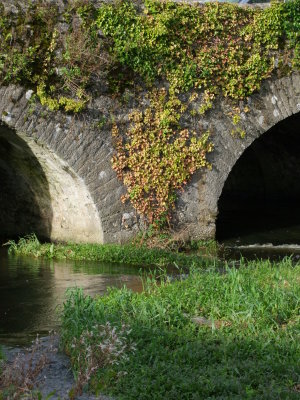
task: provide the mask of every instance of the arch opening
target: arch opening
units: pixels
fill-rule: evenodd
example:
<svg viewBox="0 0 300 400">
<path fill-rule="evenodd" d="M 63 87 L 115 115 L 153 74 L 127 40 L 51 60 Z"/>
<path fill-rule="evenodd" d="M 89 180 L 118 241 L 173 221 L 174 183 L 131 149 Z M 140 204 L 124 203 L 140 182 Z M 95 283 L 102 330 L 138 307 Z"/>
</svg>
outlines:
<svg viewBox="0 0 300 400">
<path fill-rule="evenodd" d="M 0 125 L 0 228 L 0 238 L 3 240 L 20 237 L 34 232 L 42 239 L 49 240 L 51 236 L 52 219 L 53 215 L 48 182 L 42 167 L 30 148 L 26 142 L 21 138 L 11 129 L 3 125 Z"/>
<path fill-rule="evenodd" d="M 263 243 L 282 244 L 300 243 L 300 134 L 299 130 L 300 122 L 300 112 L 278 123 L 253 142 L 244 152 L 233 167 L 226 181 L 221 195 L 218 202 L 218 216 L 216 224 L 216 238 L 221 241 L 232 240 L 245 244 Z"/>
<path fill-rule="evenodd" d="M 0 124 L 0 239 L 3 240 L 21 237 L 28 234 L 34 233 L 43 240 L 103 243 L 103 234 L 100 219 L 93 201 L 82 179 L 60 158 L 46 146 L 30 137 L 24 135 L 5 125 Z"/>
</svg>

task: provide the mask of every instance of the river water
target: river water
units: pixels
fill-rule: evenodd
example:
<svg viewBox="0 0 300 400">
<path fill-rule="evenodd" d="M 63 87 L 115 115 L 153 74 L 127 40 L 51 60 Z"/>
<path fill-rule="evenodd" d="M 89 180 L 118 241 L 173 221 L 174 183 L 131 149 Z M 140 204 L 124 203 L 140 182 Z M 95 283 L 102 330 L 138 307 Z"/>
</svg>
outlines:
<svg viewBox="0 0 300 400">
<path fill-rule="evenodd" d="M 0 247 L 0 344 L 12 346 L 26 345 L 32 341 L 38 333 L 44 336 L 59 327 L 59 312 L 65 298 L 65 293 L 68 288 L 81 287 L 85 293 L 93 296 L 102 295 L 106 292 L 108 287 L 115 287 L 120 288 L 126 286 L 135 291 L 142 291 L 142 282 L 138 267 L 98 262 L 68 261 L 58 261 L 16 256 L 7 254 L 7 248 Z M 292 256 L 298 261 L 300 257 L 300 225 L 295 227 L 245 235 L 238 237 L 234 236 L 223 241 L 225 249 L 225 260 L 238 259 L 242 256 L 248 259 L 263 258 L 279 259 L 285 256 Z"/>
<path fill-rule="evenodd" d="M 0 343 L 11 346 L 18 345 L 27 345 L 37 334 L 46 335 L 52 330 L 58 328 L 59 322 L 59 310 L 64 301 L 66 289 L 74 287 L 82 287 L 85 293 L 93 296 L 104 294 L 108 287 L 121 287 L 126 286 L 135 291 L 142 291 L 142 282 L 139 276 L 139 268 L 130 266 L 93 262 L 59 261 L 36 259 L 29 257 L 19 257 L 7 254 L 7 249 L 0 249 Z"/>
<path fill-rule="evenodd" d="M 239 235 L 234 234 L 234 232 L 225 239 L 222 240 L 222 243 L 225 248 L 225 258 L 230 259 L 239 259 L 241 256 L 248 259 L 264 259 L 268 258 L 272 260 L 279 260 L 284 257 L 289 256 L 293 258 L 297 261 L 300 259 L 300 225 L 296 224 L 287 224 L 287 226 L 277 227 L 265 227 L 265 229 L 252 230 L 243 232 Z"/>
</svg>

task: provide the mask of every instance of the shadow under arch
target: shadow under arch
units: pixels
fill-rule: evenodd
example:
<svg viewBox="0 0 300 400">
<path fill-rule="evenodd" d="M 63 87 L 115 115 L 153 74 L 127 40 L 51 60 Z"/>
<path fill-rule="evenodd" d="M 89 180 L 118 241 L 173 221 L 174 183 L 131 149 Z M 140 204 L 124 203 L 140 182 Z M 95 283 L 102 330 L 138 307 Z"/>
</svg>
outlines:
<svg viewBox="0 0 300 400">
<path fill-rule="evenodd" d="M 36 234 L 39 239 L 63 242 L 92 243 L 103 243 L 103 230 L 97 209 L 83 179 L 65 161 L 43 142 L 31 137 L 20 131 L 0 124 L 0 239 L 15 238 L 32 233 Z"/>
<path fill-rule="evenodd" d="M 216 240 L 241 239 L 245 244 L 270 242 L 274 244 L 293 243 L 300 243 L 300 118 L 300 112 L 285 119 L 278 123 L 253 142 L 242 154 L 232 169 L 226 181 L 218 202 L 218 215 L 216 223 Z"/>
<path fill-rule="evenodd" d="M 0 123 L 0 239 L 5 240 L 9 238 L 17 238 L 34 232 L 43 240 L 49 240 L 51 236 L 52 219 L 53 215 L 48 182 L 42 166 L 26 142 L 12 129 Z"/>
</svg>

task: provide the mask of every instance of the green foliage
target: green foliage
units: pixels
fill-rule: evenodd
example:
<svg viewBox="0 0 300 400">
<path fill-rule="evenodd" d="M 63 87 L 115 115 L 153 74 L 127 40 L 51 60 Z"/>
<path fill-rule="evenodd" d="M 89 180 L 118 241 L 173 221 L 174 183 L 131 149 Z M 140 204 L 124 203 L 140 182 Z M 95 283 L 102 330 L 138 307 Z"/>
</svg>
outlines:
<svg viewBox="0 0 300 400">
<path fill-rule="evenodd" d="M 200 5 L 152 0 L 145 0 L 143 7 L 138 7 L 132 2 L 125 0 L 110 4 L 103 4 L 98 10 L 87 0 L 72 0 L 60 16 L 57 7 L 38 0 L 27 5 L 24 10 L 20 9 L 15 15 L 8 15 L 0 5 L 0 84 L 19 83 L 33 88 L 42 105 L 53 111 L 62 110 L 66 112 L 80 113 L 92 97 L 92 83 L 104 77 L 119 91 L 128 84 L 142 79 L 149 90 L 148 97 L 152 103 L 148 108 L 141 106 L 131 114 L 131 125 L 126 132 L 121 132 L 116 125 L 113 132 L 116 139 L 116 155 L 113 159 L 113 166 L 128 189 L 127 197 L 147 222 L 161 226 L 169 222 L 177 191 L 182 189 L 196 169 L 207 167 L 206 154 L 213 149 L 208 140 L 208 132 L 190 132 L 180 127 L 181 118 L 188 107 L 198 98 L 197 109 L 192 107 L 190 111 L 194 116 L 203 114 L 212 107 L 217 96 L 222 95 L 236 103 L 260 89 L 262 81 L 274 73 L 285 74 L 300 66 L 299 30 L 300 26 L 300 0 L 273 3 L 265 9 L 238 6 L 227 3 L 208 3 Z M 243 138 L 245 133 L 241 126 L 236 126 L 232 133 Z M 183 102 L 181 93 L 191 91 L 190 101 Z M 61 32 L 58 22 L 65 22 L 67 26 L 66 32 Z M 138 98 L 141 85 L 132 85 Z M 157 79 L 165 89 L 156 91 Z"/>
<path fill-rule="evenodd" d="M 174 265 L 182 268 L 189 264 L 193 264 L 199 267 L 205 266 L 214 261 L 210 255 L 205 257 L 196 254 L 192 255 L 187 255 L 180 253 L 154 248 L 149 250 L 146 246 L 130 245 L 120 245 L 108 244 L 104 245 L 94 244 L 60 244 L 40 243 L 35 235 L 31 235 L 20 239 L 18 243 L 11 241 L 7 243 L 10 253 L 20 255 L 30 255 L 36 257 L 40 257 L 60 259 L 81 260 L 100 261 L 114 263 L 130 264 L 140 266 L 154 266 L 165 267 Z"/>
<path fill-rule="evenodd" d="M 90 388 L 107 392 L 121 399 L 220 399 L 298 399 L 297 387 L 300 373 L 299 365 L 300 347 L 297 338 L 299 331 L 300 265 L 293 266 L 291 259 L 286 259 L 274 265 L 269 261 L 255 261 L 248 264 L 241 260 L 239 268 L 228 268 L 222 273 L 216 270 L 202 271 L 194 269 L 186 279 L 170 282 L 167 277 L 161 282 L 149 281 L 144 293 L 134 293 L 125 288 L 121 290 L 112 289 L 106 296 L 93 299 L 76 290 L 69 293 L 62 315 L 62 336 L 64 345 L 74 362 L 73 367 L 77 370 L 76 360 L 77 348 L 70 345 L 87 329 L 109 322 L 118 329 L 122 323 L 131 328 L 130 340 L 136 344 L 136 351 L 128 353 L 128 359 L 118 364 L 98 369 L 94 383 Z M 196 324 L 191 319 L 199 315 L 208 323 Z"/>
<path fill-rule="evenodd" d="M 2 83 L 21 82 L 34 83 L 39 75 L 43 75 L 43 69 L 46 58 L 50 56 L 48 49 L 50 46 L 58 14 L 58 9 L 54 6 L 47 7 L 42 3 L 36 3 L 30 5 L 25 13 L 20 8 L 16 17 L 10 15 L 5 13 L 3 4 L 0 8 L 0 79 Z"/>
<path fill-rule="evenodd" d="M 292 51 L 294 51 L 294 57 L 292 61 L 294 68 L 300 69 L 300 1 L 289 1 L 283 4 L 283 13 L 284 17 L 283 22 L 283 27 L 287 38 L 289 42 L 289 46 Z"/>
<path fill-rule="evenodd" d="M 236 101 L 244 99 L 260 88 L 262 80 L 270 76 L 275 69 L 275 56 L 279 59 L 281 69 L 290 70 L 290 64 L 297 66 L 299 23 L 299 0 L 285 3 L 275 3 L 265 9 L 242 8 L 231 4 L 210 3 L 198 6 L 183 3 L 179 4 L 167 1 L 145 0 L 143 14 L 129 1 L 122 1 L 115 4 L 105 5 L 99 9 L 97 22 L 103 33 L 113 40 L 111 54 L 126 68 L 140 75 L 150 87 L 155 85 L 155 80 L 166 82 L 166 89 L 159 91 L 153 89 L 150 97 L 151 105 L 145 110 L 136 110 L 131 116 L 131 125 L 125 134 L 115 126 L 113 132 L 116 142 L 117 153 L 113 159 L 113 166 L 119 177 L 127 187 L 129 193 L 123 197 L 123 201 L 129 199 L 138 212 L 146 217 L 146 221 L 159 227 L 170 222 L 171 211 L 175 203 L 177 190 L 181 189 L 197 169 L 210 166 L 206 160 L 206 153 L 212 150 L 212 146 L 208 141 L 208 132 L 199 139 L 200 134 L 180 129 L 180 118 L 188 106 L 178 99 L 178 94 L 188 90 L 202 90 L 198 114 L 203 114 L 211 108 L 217 95 L 222 95 Z M 246 135 L 241 127 L 237 126 L 232 133 L 242 138 Z M 236 114 L 233 118 L 233 124 L 238 125 L 240 117 Z M 196 91 L 195 100 L 199 97 Z"/>
<path fill-rule="evenodd" d="M 299 0 L 282 3 L 273 3 L 270 8 L 263 9 L 243 8 L 231 4 L 209 3 L 199 6 L 151 0 L 146 0 L 143 14 L 137 11 L 131 2 L 123 1 L 113 5 L 107 5 L 99 8 L 98 24 L 105 34 L 113 39 L 113 53 L 121 63 L 137 72 L 149 83 L 158 78 L 167 80 L 170 85 L 170 93 L 177 93 L 194 88 L 204 88 L 209 95 L 223 94 L 234 99 L 242 99 L 259 89 L 262 80 L 269 76 L 274 69 L 274 52 L 286 46 L 294 47 L 299 34 Z M 291 53 L 291 59 L 297 56 Z"/>
<path fill-rule="evenodd" d="M 71 3 L 64 16 L 60 16 L 56 6 L 47 4 L 42 1 L 32 3 L 30 1 L 25 9 L 19 9 L 16 15 L 6 14 L 2 5 L 0 9 L 0 83 L 4 84 L 13 83 L 19 83 L 34 88 L 41 104 L 53 111 L 61 109 L 67 112 L 77 113 L 83 110 L 90 97 L 87 93 L 87 89 L 95 77 L 103 74 L 107 63 L 104 40 L 96 40 L 96 28 L 93 18 L 95 12 L 94 8 L 81 1 Z M 57 30 L 58 21 L 63 17 L 68 24 L 68 31 L 63 34 Z"/>
<path fill-rule="evenodd" d="M 170 211 L 174 206 L 176 195 L 175 191 L 182 188 L 197 169 L 211 167 L 206 159 L 206 153 L 212 151 L 212 144 L 208 142 L 209 132 L 204 133 L 199 139 L 194 132 L 190 132 L 186 129 L 178 128 L 182 104 L 175 98 L 167 98 L 165 90 L 152 91 L 150 107 L 143 112 L 135 111 L 130 116 L 132 124 L 126 133 L 127 139 L 125 143 L 117 127 L 114 128 L 113 135 L 116 140 L 116 147 L 117 153 L 113 159 L 113 166 L 119 177 L 127 186 L 128 194 L 123 197 L 123 201 L 129 199 L 138 212 L 145 216 L 150 224 L 161 225 L 170 220 Z"/>
</svg>

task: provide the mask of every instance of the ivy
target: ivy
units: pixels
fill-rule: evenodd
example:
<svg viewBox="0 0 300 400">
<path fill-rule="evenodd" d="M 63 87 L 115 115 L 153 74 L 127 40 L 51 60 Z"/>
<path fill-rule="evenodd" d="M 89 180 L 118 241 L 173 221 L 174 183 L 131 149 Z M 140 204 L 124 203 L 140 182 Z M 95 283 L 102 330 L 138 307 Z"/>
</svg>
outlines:
<svg viewBox="0 0 300 400">
<path fill-rule="evenodd" d="M 127 0 L 102 5 L 98 10 L 87 0 L 72 0 L 60 15 L 57 7 L 39 0 L 29 3 L 15 14 L 8 14 L 0 4 L 0 84 L 19 83 L 32 89 L 42 105 L 53 111 L 60 110 L 71 113 L 82 112 L 93 96 L 93 84 L 103 78 L 108 80 L 114 90 L 120 91 L 130 82 L 139 83 L 132 86 L 137 99 L 141 91 L 148 91 L 149 106 L 141 106 L 131 114 L 129 126 L 125 130 L 115 125 L 113 129 L 116 151 L 112 166 L 129 190 L 123 201 L 129 200 L 149 223 L 169 222 L 178 190 L 182 189 L 197 169 L 210 167 L 206 157 L 212 149 L 208 132 L 194 132 L 180 127 L 181 118 L 188 108 L 191 115 L 200 117 L 212 107 L 218 96 L 228 97 L 233 104 L 235 128 L 231 134 L 243 137 L 245 133 L 239 123 L 238 102 L 259 90 L 263 80 L 275 73 L 284 74 L 300 67 L 300 0 L 290 0 L 284 3 L 275 2 L 265 9 L 239 6 L 227 3 L 207 3 L 199 5 L 167 1 L 147 0 L 138 5 Z M 62 21 L 67 28 L 63 33 L 59 27 Z M 197 100 L 197 107 L 192 106 Z"/>
<path fill-rule="evenodd" d="M 105 73 L 108 62 L 105 40 L 101 40 L 97 37 L 96 16 L 96 9 L 83 0 L 72 2 L 63 15 L 60 15 L 57 6 L 46 4 L 41 0 L 33 3 L 29 1 L 27 5 L 19 8 L 16 14 L 5 13 L 4 5 L 0 5 L 0 83 L 4 84 L 13 83 L 20 83 L 34 89 L 42 105 L 53 111 L 60 109 L 75 113 L 82 111 L 91 97 L 88 91 L 95 79 Z M 67 32 L 61 32 L 57 27 L 60 22 L 67 23 Z"/>
<path fill-rule="evenodd" d="M 296 1 L 289 1 L 283 4 L 283 28 L 290 47 L 294 52 L 294 56 L 292 60 L 293 67 L 300 70 L 300 0 Z"/>
<path fill-rule="evenodd" d="M 262 80 L 270 76 L 274 68 L 274 59 L 275 55 L 289 48 L 296 51 L 290 57 L 290 61 L 296 62 L 299 34 L 299 0 L 273 4 L 265 9 L 242 8 L 232 4 L 208 3 L 201 6 L 146 0 L 143 14 L 139 12 L 131 2 L 124 1 L 113 5 L 107 5 L 99 9 L 97 23 L 104 33 L 113 39 L 112 51 L 121 64 L 130 68 L 143 77 L 147 83 L 159 78 L 168 81 L 170 93 L 177 93 L 194 88 L 204 89 L 210 94 L 228 96 L 233 99 L 243 99 L 259 89 Z"/>
<path fill-rule="evenodd" d="M 40 75 L 45 74 L 43 70 L 49 47 L 50 47 L 55 26 L 58 15 L 58 9 L 54 6 L 47 7 L 42 4 L 32 4 L 24 13 L 20 6 L 17 16 L 13 16 L 5 13 L 3 5 L 0 5 L 0 79 L 2 83 L 18 82 L 30 84 L 34 84 Z"/>
<path fill-rule="evenodd" d="M 197 169 L 211 167 L 206 158 L 206 154 L 212 151 L 213 147 L 209 140 L 209 131 L 200 135 L 187 129 L 180 129 L 178 124 L 182 106 L 178 99 L 168 96 L 165 89 L 158 90 L 154 89 L 150 96 L 150 106 L 143 111 L 134 111 L 130 116 L 131 125 L 126 132 L 125 139 L 115 124 L 113 131 L 117 153 L 113 159 L 113 167 L 116 171 L 120 179 L 124 182 L 128 189 L 128 193 L 123 197 L 123 201 L 130 200 L 137 211 L 146 217 L 148 222 L 157 226 L 170 221 L 170 212 L 174 206 L 176 198 L 176 190 L 181 189 Z"/>
<path fill-rule="evenodd" d="M 120 133 L 118 127 L 114 127 L 113 134 L 116 140 L 117 153 L 113 160 L 113 167 L 128 189 L 128 193 L 122 200 L 129 199 L 136 209 L 145 216 L 148 222 L 159 221 L 169 221 L 171 212 L 175 202 L 177 190 L 182 188 L 196 169 L 210 167 L 206 160 L 206 154 L 213 150 L 207 132 L 198 140 L 196 133 L 181 129 L 179 123 L 186 106 L 179 101 L 179 94 L 188 91 L 196 91 L 190 98 L 190 102 L 201 96 L 201 103 L 197 111 L 201 115 L 211 108 L 217 96 L 221 95 L 229 98 L 234 102 L 244 99 L 259 89 L 263 80 L 271 76 L 276 69 L 275 57 L 281 62 L 277 64 L 286 72 L 299 65 L 299 0 L 282 3 L 274 3 L 267 9 L 242 8 L 231 4 L 209 3 L 199 6 L 184 3 L 180 4 L 167 1 L 145 0 L 143 13 L 132 2 L 126 1 L 103 6 L 99 9 L 97 23 L 102 30 L 113 42 L 111 53 L 123 66 L 141 76 L 150 88 L 156 86 L 156 81 L 165 82 L 165 89 L 161 91 L 152 90 L 151 106 L 145 110 L 137 110 L 131 116 L 131 125 L 124 135 Z M 236 126 L 232 134 L 244 138 L 245 131 L 239 126 L 240 116 L 236 113 L 232 120 Z"/>
</svg>

